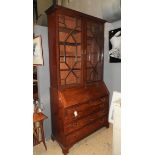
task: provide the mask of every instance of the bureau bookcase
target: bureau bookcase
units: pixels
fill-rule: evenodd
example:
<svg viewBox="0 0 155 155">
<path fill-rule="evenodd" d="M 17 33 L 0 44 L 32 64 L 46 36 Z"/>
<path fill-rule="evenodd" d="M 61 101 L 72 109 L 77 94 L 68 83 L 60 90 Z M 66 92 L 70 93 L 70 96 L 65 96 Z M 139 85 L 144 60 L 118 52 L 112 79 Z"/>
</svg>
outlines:
<svg viewBox="0 0 155 155">
<path fill-rule="evenodd" d="M 104 25 L 105 21 L 64 7 L 55 5 L 50 8 L 46 11 L 48 19 L 48 27 L 49 49 L 50 75 L 50 79 L 51 83 L 50 86 L 51 108 L 52 130 L 52 139 L 57 141 L 61 147 L 64 155 L 68 153 L 70 147 L 80 140 L 84 138 L 103 126 L 109 127 L 108 119 L 109 103 L 109 92 L 103 80 L 104 62 Z"/>
</svg>

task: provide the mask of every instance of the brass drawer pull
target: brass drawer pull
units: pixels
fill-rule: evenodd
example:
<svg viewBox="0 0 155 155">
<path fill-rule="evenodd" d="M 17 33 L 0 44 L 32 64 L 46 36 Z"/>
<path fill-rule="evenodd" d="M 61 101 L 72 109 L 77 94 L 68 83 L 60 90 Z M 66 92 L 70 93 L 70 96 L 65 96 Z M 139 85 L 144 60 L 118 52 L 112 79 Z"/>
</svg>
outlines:
<svg viewBox="0 0 155 155">
<path fill-rule="evenodd" d="M 103 102 L 105 102 L 106 98 L 101 98 L 99 99 Z"/>
<path fill-rule="evenodd" d="M 94 118 L 90 118 L 90 121 L 94 121 L 96 119 Z"/>
<path fill-rule="evenodd" d="M 77 117 L 78 116 L 78 112 L 76 111 L 74 111 L 74 117 Z"/>
</svg>

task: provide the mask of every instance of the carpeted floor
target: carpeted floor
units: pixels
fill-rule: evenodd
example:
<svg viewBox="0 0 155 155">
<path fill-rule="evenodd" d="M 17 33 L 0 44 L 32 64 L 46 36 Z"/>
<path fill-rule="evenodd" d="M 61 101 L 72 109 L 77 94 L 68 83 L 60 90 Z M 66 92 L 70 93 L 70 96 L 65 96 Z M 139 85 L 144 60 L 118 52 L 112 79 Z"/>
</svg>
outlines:
<svg viewBox="0 0 155 155">
<path fill-rule="evenodd" d="M 86 138 L 80 141 L 73 146 L 69 151 L 68 155 L 112 155 L 112 125 L 110 125 L 110 126 L 108 129 L 104 127 L 92 134 Z M 55 140 L 54 142 L 50 140 L 46 142 L 47 146 L 47 151 L 46 151 L 44 146 L 43 143 L 42 143 L 38 145 L 33 148 L 33 155 L 63 155 L 62 151 L 60 147 Z"/>
</svg>

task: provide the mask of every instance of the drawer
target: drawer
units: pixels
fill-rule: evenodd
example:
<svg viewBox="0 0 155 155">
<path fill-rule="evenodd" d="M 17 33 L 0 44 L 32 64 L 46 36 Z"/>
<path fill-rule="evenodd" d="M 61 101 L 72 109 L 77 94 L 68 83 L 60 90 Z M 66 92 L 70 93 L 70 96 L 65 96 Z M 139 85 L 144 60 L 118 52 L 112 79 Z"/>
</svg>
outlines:
<svg viewBox="0 0 155 155">
<path fill-rule="evenodd" d="M 82 104 L 73 106 L 66 109 L 65 110 L 64 122 L 65 124 L 69 124 L 69 123 L 73 122 L 78 119 L 88 115 L 92 113 L 94 113 L 98 111 L 103 110 L 106 108 L 107 109 L 109 105 L 108 101 L 108 97 L 102 97 L 104 98 L 100 98 L 96 100 L 87 102 Z"/>
<path fill-rule="evenodd" d="M 81 119 L 79 119 L 73 122 L 74 123 L 66 124 L 64 127 L 64 131 L 65 135 L 66 135 L 85 126 L 94 121 L 95 121 L 100 118 L 106 115 L 107 114 L 108 116 L 108 110 L 107 108 L 103 108 L 103 104 L 98 105 L 102 108 L 100 109 L 104 109 L 102 110 L 101 110 L 95 113 L 89 115 Z"/>
<path fill-rule="evenodd" d="M 71 145 L 80 140 L 86 137 L 90 134 L 92 133 L 103 126 L 107 123 L 108 119 L 107 117 L 103 117 L 97 120 L 93 123 L 91 123 L 79 130 L 70 134 L 67 136 L 66 137 L 66 143 L 67 145 Z"/>
</svg>

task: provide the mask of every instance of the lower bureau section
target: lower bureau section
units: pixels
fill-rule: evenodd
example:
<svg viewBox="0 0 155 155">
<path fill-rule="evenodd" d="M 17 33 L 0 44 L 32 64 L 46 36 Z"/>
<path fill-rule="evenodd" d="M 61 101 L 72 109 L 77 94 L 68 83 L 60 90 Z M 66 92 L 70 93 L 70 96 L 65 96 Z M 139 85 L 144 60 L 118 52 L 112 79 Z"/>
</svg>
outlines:
<svg viewBox="0 0 155 155">
<path fill-rule="evenodd" d="M 108 119 L 107 117 L 103 117 L 101 118 L 90 124 L 89 124 L 81 129 L 72 133 L 67 136 L 66 137 L 66 143 L 67 145 L 71 145 L 84 138 L 90 134 L 91 133 L 95 131 L 105 125 L 106 126 L 108 127 Z"/>
<path fill-rule="evenodd" d="M 52 109 L 52 138 L 56 140 L 59 144 L 62 149 L 64 155 L 68 155 L 67 154 L 72 146 L 78 142 L 91 134 L 102 127 L 109 127 L 108 119 L 109 107 L 109 94 L 104 83 L 96 83 L 83 87 L 78 87 L 74 88 L 60 89 L 59 88 L 57 92 L 55 91 L 57 90 L 53 89 L 52 94 L 51 111 Z"/>
</svg>

